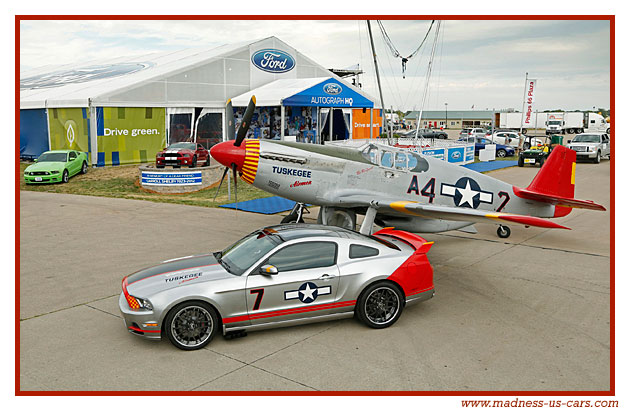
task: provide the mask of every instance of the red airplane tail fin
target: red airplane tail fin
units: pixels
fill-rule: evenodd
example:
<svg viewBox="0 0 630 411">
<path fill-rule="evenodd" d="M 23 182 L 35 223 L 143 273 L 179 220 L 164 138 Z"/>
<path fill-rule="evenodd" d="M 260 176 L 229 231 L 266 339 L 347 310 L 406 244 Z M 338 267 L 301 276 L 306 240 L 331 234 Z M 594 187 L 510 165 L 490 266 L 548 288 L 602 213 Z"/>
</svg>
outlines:
<svg viewBox="0 0 630 411">
<path fill-rule="evenodd" d="M 595 210 L 606 211 L 604 207 L 591 201 L 574 199 L 575 183 L 576 152 L 563 146 L 556 146 L 540 170 L 536 175 L 530 185 L 525 189 L 514 187 L 515 194 L 519 197 L 548 203 L 556 205 L 554 217 L 559 217 L 567 215 L 571 212 L 572 208 L 582 208 Z"/>
</svg>

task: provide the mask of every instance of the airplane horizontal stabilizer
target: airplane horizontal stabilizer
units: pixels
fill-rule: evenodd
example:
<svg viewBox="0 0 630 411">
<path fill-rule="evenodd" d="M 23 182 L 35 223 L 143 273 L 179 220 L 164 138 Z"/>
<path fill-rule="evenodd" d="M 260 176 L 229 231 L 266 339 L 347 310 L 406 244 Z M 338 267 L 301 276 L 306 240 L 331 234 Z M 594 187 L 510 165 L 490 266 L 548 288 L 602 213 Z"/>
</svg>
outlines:
<svg viewBox="0 0 630 411">
<path fill-rule="evenodd" d="M 547 219 L 538 217 L 497 212 L 492 212 L 461 207 L 452 207 L 426 204 L 410 201 L 385 202 L 377 201 L 378 208 L 387 207 L 404 214 L 427 218 L 433 218 L 458 221 L 483 222 L 487 223 L 489 219 L 508 225 L 522 225 L 546 228 L 553 228 L 570 229 Z"/>
<path fill-rule="evenodd" d="M 590 209 L 591 210 L 606 211 L 606 208 L 589 200 L 578 200 L 580 199 L 562 197 L 557 195 L 541 193 L 525 189 L 514 187 L 514 191 L 517 196 L 523 198 L 547 203 L 562 206 L 574 208 Z"/>
</svg>

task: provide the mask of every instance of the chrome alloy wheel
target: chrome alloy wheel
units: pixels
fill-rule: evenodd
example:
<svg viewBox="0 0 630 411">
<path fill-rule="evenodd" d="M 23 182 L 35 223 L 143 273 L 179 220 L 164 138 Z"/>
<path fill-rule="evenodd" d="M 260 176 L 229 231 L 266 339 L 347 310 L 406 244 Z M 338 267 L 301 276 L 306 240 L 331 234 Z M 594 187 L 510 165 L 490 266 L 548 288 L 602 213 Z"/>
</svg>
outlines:
<svg viewBox="0 0 630 411">
<path fill-rule="evenodd" d="M 176 313 L 171 322 L 170 327 L 171 334 L 180 345 L 188 347 L 195 347 L 200 345 L 209 339 L 212 334 L 214 326 L 213 320 L 211 314 L 204 307 L 192 305 L 183 308 Z"/>
<path fill-rule="evenodd" d="M 400 303 L 398 294 L 394 290 L 389 287 L 379 287 L 372 291 L 365 300 L 365 315 L 369 321 L 375 324 L 383 325 L 388 323 L 394 319 L 400 308 Z"/>
</svg>

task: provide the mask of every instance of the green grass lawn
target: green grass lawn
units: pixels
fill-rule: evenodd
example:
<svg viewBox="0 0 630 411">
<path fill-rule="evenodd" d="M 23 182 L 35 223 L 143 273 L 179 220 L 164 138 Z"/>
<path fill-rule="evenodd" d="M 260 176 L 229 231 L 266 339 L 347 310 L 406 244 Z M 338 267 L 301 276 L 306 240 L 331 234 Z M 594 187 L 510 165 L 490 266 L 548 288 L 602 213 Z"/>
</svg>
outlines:
<svg viewBox="0 0 630 411">
<path fill-rule="evenodd" d="M 227 181 L 224 181 L 215 203 L 213 199 L 216 193 L 216 187 L 210 187 L 196 192 L 183 194 L 164 194 L 151 192 L 140 187 L 138 180 L 138 165 L 92 168 L 84 175 L 79 175 L 72 177 L 68 184 L 26 185 L 22 176 L 24 169 L 31 163 L 20 163 L 20 190 L 84 195 L 134 199 L 158 202 L 182 204 L 209 207 L 213 207 L 234 202 L 234 184 L 231 188 L 232 200 L 228 199 Z M 273 194 L 262 191 L 239 179 L 238 184 L 238 202 L 259 198 L 269 197 Z"/>
</svg>

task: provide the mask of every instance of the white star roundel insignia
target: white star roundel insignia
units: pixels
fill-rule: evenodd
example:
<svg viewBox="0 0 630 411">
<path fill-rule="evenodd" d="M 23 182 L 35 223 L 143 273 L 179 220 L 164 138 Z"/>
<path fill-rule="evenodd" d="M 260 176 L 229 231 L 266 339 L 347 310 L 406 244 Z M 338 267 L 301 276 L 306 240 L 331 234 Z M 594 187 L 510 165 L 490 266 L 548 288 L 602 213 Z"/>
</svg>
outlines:
<svg viewBox="0 0 630 411">
<path fill-rule="evenodd" d="M 302 302 L 307 304 L 312 302 L 316 300 L 319 295 L 326 295 L 331 293 L 331 286 L 318 287 L 315 283 L 311 282 L 305 282 L 299 286 L 298 290 L 285 291 L 284 296 L 285 300 L 299 299 Z"/>
<path fill-rule="evenodd" d="M 452 197 L 456 206 L 477 209 L 481 203 L 491 204 L 493 201 L 493 193 L 491 192 L 482 190 L 477 182 L 471 178 L 467 177 L 462 177 L 453 185 L 445 183 L 442 183 L 441 188 L 441 194 L 447 196 Z"/>
</svg>

